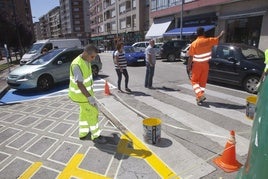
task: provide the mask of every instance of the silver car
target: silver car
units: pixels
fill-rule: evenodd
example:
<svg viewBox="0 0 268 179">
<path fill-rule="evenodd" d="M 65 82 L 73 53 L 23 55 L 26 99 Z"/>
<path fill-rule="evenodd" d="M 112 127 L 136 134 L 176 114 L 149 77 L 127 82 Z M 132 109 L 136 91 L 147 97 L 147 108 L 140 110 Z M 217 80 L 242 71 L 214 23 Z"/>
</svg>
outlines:
<svg viewBox="0 0 268 179">
<path fill-rule="evenodd" d="M 70 65 L 74 58 L 83 52 L 83 49 L 74 48 L 70 49 L 57 49 L 50 51 L 44 55 L 38 57 L 22 66 L 21 66 L 10 72 L 7 78 L 7 82 L 10 87 L 16 89 L 26 89 L 37 88 L 44 91 L 52 88 L 54 84 L 60 82 L 69 80 L 69 75 Z M 92 62 L 92 66 L 97 64 L 93 63 Z M 100 69 L 101 65 L 97 68 Z M 99 59 L 98 63 L 101 63 Z"/>
</svg>

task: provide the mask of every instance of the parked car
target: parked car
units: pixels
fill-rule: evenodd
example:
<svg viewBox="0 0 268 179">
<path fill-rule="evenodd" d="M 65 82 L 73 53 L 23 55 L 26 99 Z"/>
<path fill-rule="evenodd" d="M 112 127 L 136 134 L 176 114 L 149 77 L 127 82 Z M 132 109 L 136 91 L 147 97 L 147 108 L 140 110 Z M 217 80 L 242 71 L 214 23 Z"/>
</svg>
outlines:
<svg viewBox="0 0 268 179">
<path fill-rule="evenodd" d="M 20 61 L 20 65 L 23 65 L 29 61 L 32 60 L 40 55 L 42 55 L 43 50 L 45 49 L 48 51 L 59 48 L 72 48 L 74 47 L 81 48 L 83 47 L 80 40 L 78 38 L 76 39 L 53 39 L 39 40 L 34 43 L 27 52 L 23 55 L 21 60 Z"/>
<path fill-rule="evenodd" d="M 247 92 L 252 93 L 256 93 L 256 87 L 263 72 L 265 66 L 264 62 L 265 58 L 264 52 L 252 46 L 247 45 L 243 44 L 219 44 L 221 45 L 214 46 L 212 50 L 212 58 L 210 62 L 209 80 L 218 81 L 231 84 L 235 84 L 243 87 Z"/>
<path fill-rule="evenodd" d="M 183 47 L 180 53 L 180 58 L 184 63 L 185 64 L 189 63 L 188 62 L 189 54 L 188 54 L 190 47 L 191 44 L 185 44 L 187 45 Z"/>
<path fill-rule="evenodd" d="M 162 45 L 163 47 L 163 43 L 155 43 L 154 49 L 155 49 L 156 54 L 156 58 L 161 58 L 160 52 L 161 50 Z"/>
<path fill-rule="evenodd" d="M 162 59 L 167 59 L 169 61 L 173 61 L 177 60 L 175 59 L 180 57 L 180 52 L 182 48 L 186 45 L 188 41 L 184 40 L 171 40 L 173 41 L 168 41 L 165 43 L 163 45 L 161 49 L 160 54 Z"/>
<path fill-rule="evenodd" d="M 124 46 L 124 50 L 126 61 L 127 59 L 127 63 L 128 65 L 141 64 L 145 64 L 145 53 L 143 52 L 139 52 L 135 50 L 135 47 L 131 46 Z"/>
<path fill-rule="evenodd" d="M 132 45 L 132 46 L 137 48 L 138 49 L 142 52 L 145 52 L 145 50 L 149 44 L 149 42 L 148 41 L 145 41 L 141 42 L 137 42 Z"/>
<path fill-rule="evenodd" d="M 38 57 L 22 66 L 15 69 L 8 74 L 7 81 L 8 85 L 12 88 L 17 89 L 26 89 L 37 88 L 43 91 L 47 90 L 53 87 L 54 84 L 60 82 L 69 80 L 69 75 L 70 65 L 74 58 L 75 58 L 84 51 L 80 48 L 71 48 L 67 49 L 55 49 L 50 51 L 45 54 Z M 101 61 L 97 60 L 92 63 L 92 70 L 94 71 L 95 67 L 93 66 L 98 66 L 98 70 L 100 70 L 102 65 L 101 66 Z"/>
</svg>

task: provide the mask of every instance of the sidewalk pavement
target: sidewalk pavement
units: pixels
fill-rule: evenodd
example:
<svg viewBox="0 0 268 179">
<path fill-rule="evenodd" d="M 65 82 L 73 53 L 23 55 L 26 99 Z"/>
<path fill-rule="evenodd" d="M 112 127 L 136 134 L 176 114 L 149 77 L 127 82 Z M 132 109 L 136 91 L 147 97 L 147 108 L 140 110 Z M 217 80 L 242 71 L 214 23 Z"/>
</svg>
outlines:
<svg viewBox="0 0 268 179">
<path fill-rule="evenodd" d="M 36 178 L 40 179 L 61 178 L 116 178 L 120 179 L 131 178 L 179 178 L 175 172 L 179 170 L 177 154 L 181 152 L 176 148 L 179 144 L 168 139 L 167 135 L 163 133 L 163 140 L 156 146 L 145 143 L 142 136 L 143 132 L 142 120 L 132 111 L 117 101 L 113 95 L 109 96 L 105 96 L 102 91 L 95 94 L 96 95 L 100 105 L 99 125 L 102 130 L 102 134 L 109 141 L 103 145 L 97 144 L 89 139 L 83 140 L 79 140 L 78 135 L 78 124 L 79 106 L 69 100 L 66 95 L 51 98 L 47 98 L 9 105 L 1 105 L 0 110 L 0 178 Z M 1 71 L 0 89 L 2 92 L 8 89 L 5 79 L 9 70 Z M 202 176 L 202 171 L 198 175 L 194 175 L 195 178 Z M 184 155 L 185 160 L 188 155 Z"/>
<path fill-rule="evenodd" d="M 145 142 L 143 137 L 144 131 L 142 122 L 147 116 L 141 114 L 139 115 L 128 106 L 122 103 L 116 93 L 112 91 L 112 95 L 105 96 L 103 91 L 95 93 L 100 107 L 99 124 L 102 130 L 102 134 L 109 142 L 103 145 L 93 143 L 90 139 L 83 140 L 79 140 L 78 135 L 78 124 L 79 106 L 69 100 L 66 95 L 51 98 L 47 98 L 10 105 L 5 105 L 0 107 L 1 116 L 0 121 L 0 178 L 27 178 L 31 177 L 40 179 L 55 178 L 94 178 L 98 177 L 103 178 L 116 178 L 120 179 L 131 178 L 200 178 L 217 169 L 205 162 L 176 141 L 171 139 L 164 131 L 161 131 L 161 141 L 155 145 L 149 144 Z M 5 81 L 7 71 L 1 73 L 0 87 L 1 91 L 8 89 Z M 197 167 L 193 171 L 193 162 Z M 188 163 L 189 165 L 180 165 L 180 163 Z"/>
</svg>

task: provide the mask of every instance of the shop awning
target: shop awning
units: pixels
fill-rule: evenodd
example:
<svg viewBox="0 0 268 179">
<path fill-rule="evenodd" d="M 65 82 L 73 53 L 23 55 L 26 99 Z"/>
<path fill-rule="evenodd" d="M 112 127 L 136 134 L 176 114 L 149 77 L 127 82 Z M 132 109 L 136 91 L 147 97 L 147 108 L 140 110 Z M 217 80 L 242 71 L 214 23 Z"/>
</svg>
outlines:
<svg viewBox="0 0 268 179">
<path fill-rule="evenodd" d="M 201 27 L 199 26 L 195 26 L 197 27 L 186 27 L 182 28 L 182 34 L 183 36 L 187 36 L 191 35 L 196 34 L 196 31 L 198 27 Z M 163 34 L 163 36 L 180 36 L 181 30 L 180 28 L 176 28 L 171 30 Z M 212 29 L 216 26 L 212 25 L 208 25 L 206 26 L 201 26 L 202 27 L 206 30 L 204 31 L 207 31 Z"/>
<path fill-rule="evenodd" d="M 170 20 L 166 20 L 161 22 L 154 22 L 151 26 L 148 32 L 146 33 L 145 38 L 146 39 L 158 38 L 163 36 L 163 35 L 166 31 L 171 23 L 172 20 L 168 19 Z"/>
</svg>

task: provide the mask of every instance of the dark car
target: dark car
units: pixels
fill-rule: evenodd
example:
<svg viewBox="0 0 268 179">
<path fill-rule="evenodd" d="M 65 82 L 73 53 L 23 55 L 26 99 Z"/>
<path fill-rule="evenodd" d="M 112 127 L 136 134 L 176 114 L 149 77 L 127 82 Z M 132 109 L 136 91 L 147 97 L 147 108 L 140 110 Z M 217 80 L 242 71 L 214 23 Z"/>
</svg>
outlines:
<svg viewBox="0 0 268 179">
<path fill-rule="evenodd" d="M 265 57 L 263 52 L 255 47 L 242 44 L 231 44 L 225 43 L 227 44 L 221 44 L 213 47 L 212 52 L 212 57 L 210 61 L 209 80 L 238 85 L 243 87 L 247 92 L 252 93 L 256 93 L 256 86 L 258 83 L 263 71 L 265 66 L 264 61 Z"/>
<path fill-rule="evenodd" d="M 141 52 L 135 49 L 135 47 L 131 46 L 124 46 L 124 51 L 126 60 L 128 65 L 141 64 L 145 65 L 145 53 L 143 52 Z"/>
<path fill-rule="evenodd" d="M 180 56 L 180 52 L 182 48 L 186 45 L 188 41 L 184 40 L 171 40 L 173 41 L 168 41 L 165 43 L 163 45 L 160 52 L 160 55 L 162 59 L 167 59 L 169 61 L 175 61 L 177 57 L 178 59 Z"/>
</svg>

